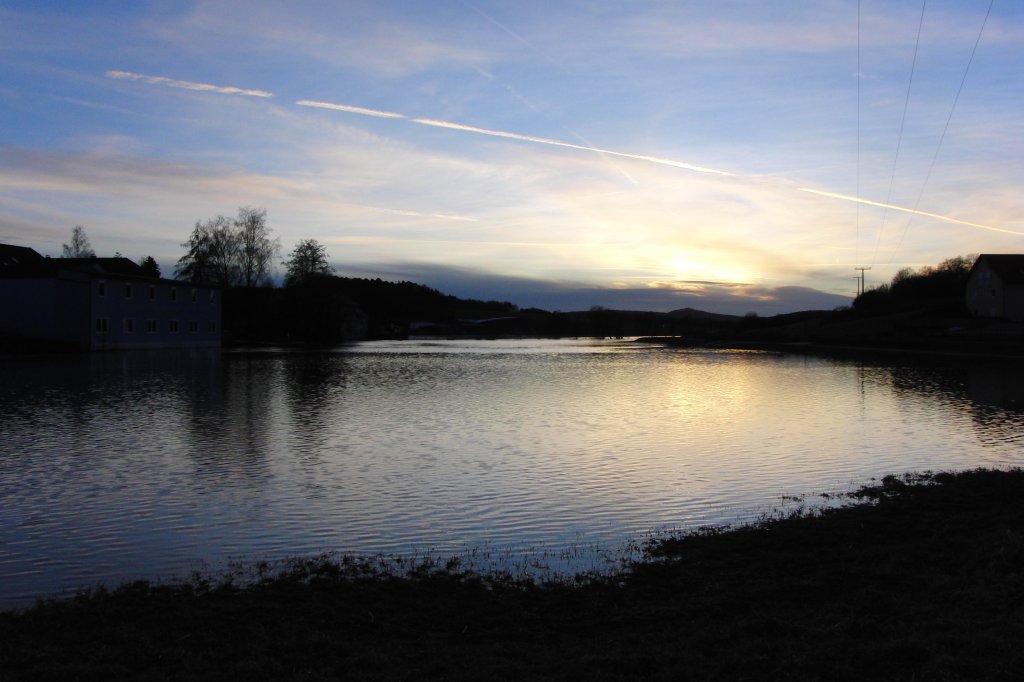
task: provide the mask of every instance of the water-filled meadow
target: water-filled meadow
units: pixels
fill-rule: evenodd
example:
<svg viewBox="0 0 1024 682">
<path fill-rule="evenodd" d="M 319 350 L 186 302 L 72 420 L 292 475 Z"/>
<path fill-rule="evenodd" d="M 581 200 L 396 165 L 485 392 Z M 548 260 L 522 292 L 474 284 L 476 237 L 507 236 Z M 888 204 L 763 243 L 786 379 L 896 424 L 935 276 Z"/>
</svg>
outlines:
<svg viewBox="0 0 1024 682">
<path fill-rule="evenodd" d="M 360 343 L 328 351 L 195 351 L 110 353 L 3 360 L 0 402 L 0 608 L 24 604 L 39 596 L 136 578 L 167 580 L 228 565 L 332 552 L 365 555 L 474 555 L 482 562 L 531 562 L 552 571 L 588 570 L 656 531 L 741 521 L 780 507 L 836 503 L 834 495 L 890 473 L 1024 465 L 1024 373 L 991 364 L 944 361 L 853 360 L 770 353 L 670 348 L 619 340 L 422 341 Z"/>
</svg>

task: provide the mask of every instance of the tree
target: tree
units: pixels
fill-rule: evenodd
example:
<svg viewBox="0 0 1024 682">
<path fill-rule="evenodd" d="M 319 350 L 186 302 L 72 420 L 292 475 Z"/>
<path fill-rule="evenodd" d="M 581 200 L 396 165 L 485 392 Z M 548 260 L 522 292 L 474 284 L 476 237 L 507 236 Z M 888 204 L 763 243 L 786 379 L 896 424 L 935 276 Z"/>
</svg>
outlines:
<svg viewBox="0 0 1024 682">
<path fill-rule="evenodd" d="M 239 273 L 239 285 L 247 287 L 252 287 L 268 282 L 272 260 L 280 251 L 279 240 L 270 238 L 270 230 L 266 223 L 266 210 L 249 207 L 241 207 L 234 223 Z"/>
<path fill-rule="evenodd" d="M 96 254 L 92 249 L 83 227 L 77 224 L 72 230 L 71 244 L 63 244 L 62 253 L 62 257 L 67 258 L 95 258 Z"/>
<path fill-rule="evenodd" d="M 237 218 L 233 221 L 221 215 L 202 223 L 197 222 L 188 240 L 181 245 L 187 250 L 175 266 L 175 278 L 197 283 L 225 287 L 243 286 L 252 287 L 268 282 L 273 258 L 280 250 L 278 239 L 271 238 L 269 229 L 266 224 L 266 210 L 244 207 L 239 209 Z"/>
<path fill-rule="evenodd" d="M 158 264 L 152 256 L 147 256 L 139 261 L 140 267 L 144 270 L 147 276 L 156 278 L 160 278 L 161 272 Z"/>
<path fill-rule="evenodd" d="M 333 270 L 328 261 L 327 249 L 315 239 L 305 239 L 298 243 L 284 264 L 287 269 L 285 280 L 285 285 L 290 286 L 301 283 L 314 276 L 321 275 L 333 275 Z"/>
<path fill-rule="evenodd" d="M 178 261 L 175 267 L 175 278 L 199 284 L 227 287 L 234 286 L 238 284 L 237 243 L 231 220 L 220 215 L 203 223 L 197 222 L 188 240 L 181 245 L 188 250 Z"/>
</svg>

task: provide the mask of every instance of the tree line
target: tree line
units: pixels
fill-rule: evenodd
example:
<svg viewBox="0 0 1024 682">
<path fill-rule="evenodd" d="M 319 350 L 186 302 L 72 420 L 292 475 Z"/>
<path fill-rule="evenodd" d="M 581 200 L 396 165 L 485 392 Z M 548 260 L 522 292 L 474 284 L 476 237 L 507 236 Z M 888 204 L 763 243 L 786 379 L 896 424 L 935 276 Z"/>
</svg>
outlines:
<svg viewBox="0 0 1024 682">
<path fill-rule="evenodd" d="M 907 267 L 900 270 L 893 276 L 890 282 L 865 291 L 854 300 L 853 309 L 864 312 L 883 312 L 920 306 L 939 301 L 954 301 L 957 306 L 964 305 L 967 280 L 974 263 L 977 259 L 977 255 L 964 255 L 946 259 L 935 266 L 926 266 L 916 269 Z"/>
<path fill-rule="evenodd" d="M 227 288 L 265 286 L 270 285 L 274 259 L 280 255 L 280 240 L 271 235 L 271 230 L 267 223 L 267 210 L 241 206 L 233 220 L 221 215 L 203 222 L 197 222 L 187 241 L 181 245 L 187 250 L 175 265 L 175 278 L 190 282 Z M 283 264 L 286 269 L 285 286 L 295 285 L 315 276 L 332 274 L 335 270 L 329 265 L 327 249 L 315 239 L 304 239 L 299 242 Z"/>
<path fill-rule="evenodd" d="M 203 221 L 197 221 L 187 240 L 181 245 L 186 251 L 178 260 L 174 268 L 175 279 L 197 284 L 226 288 L 268 286 L 272 284 L 273 262 L 280 254 L 280 240 L 272 235 L 272 229 L 268 226 L 266 208 L 240 207 L 234 220 L 222 215 Z M 326 248 L 315 239 L 303 239 L 298 242 L 283 264 L 286 270 L 284 281 L 285 286 L 297 285 L 312 277 L 333 274 Z M 62 245 L 62 258 L 95 258 L 96 254 L 82 225 L 76 225 L 72 231 L 70 242 Z M 138 263 L 150 276 L 161 277 L 160 267 L 152 256 L 145 256 Z"/>
<path fill-rule="evenodd" d="M 456 324 L 458 320 L 500 317 L 515 313 L 519 309 L 511 303 L 460 299 L 419 284 L 341 277 L 336 275 L 325 246 L 315 239 L 301 239 L 283 261 L 284 287 L 273 288 L 274 263 L 280 258 L 280 242 L 269 227 L 265 208 L 241 207 L 234 219 L 222 215 L 196 222 L 186 241 L 181 244 L 184 252 L 174 266 L 174 279 L 224 289 L 223 324 L 225 342 L 304 342 L 329 343 L 366 336 L 395 338 L 407 335 L 414 321 L 437 320 L 443 325 Z M 84 229 L 76 225 L 70 243 L 64 245 L 63 256 L 69 258 L 95 258 Z M 145 268 L 157 268 L 151 275 L 159 277 L 159 268 L 150 256 L 139 262 Z"/>
</svg>

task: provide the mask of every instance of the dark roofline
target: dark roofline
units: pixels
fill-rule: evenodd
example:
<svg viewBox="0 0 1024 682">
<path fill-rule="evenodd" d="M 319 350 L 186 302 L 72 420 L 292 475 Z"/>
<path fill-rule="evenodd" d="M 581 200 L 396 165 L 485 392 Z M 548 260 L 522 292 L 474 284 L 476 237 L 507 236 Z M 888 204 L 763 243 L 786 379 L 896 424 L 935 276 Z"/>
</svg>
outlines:
<svg viewBox="0 0 1024 682">
<path fill-rule="evenodd" d="M 46 259 L 37 252 L 31 248 L 4 244 L 0 244 L 0 277 L 20 277 L 33 276 L 46 270 Z"/>
<path fill-rule="evenodd" d="M 1003 284 L 1024 284 L 1024 254 L 980 254 L 971 269 L 969 276 L 973 274 L 974 270 L 983 262 L 987 263 L 999 277 Z"/>
<path fill-rule="evenodd" d="M 122 275 L 143 278 L 152 279 L 140 265 L 127 258 L 119 256 L 113 257 L 68 258 L 50 259 L 57 267 L 90 272 L 103 275 Z"/>
<path fill-rule="evenodd" d="M 179 280 L 151 276 L 137 263 L 125 257 L 54 258 L 43 256 L 31 248 L 0 243 L 0 278 L 47 278 L 56 277 L 61 271 L 83 273 L 104 278 L 142 280 L 150 282 L 175 282 L 181 286 L 202 289 L 220 289 L 220 287 Z"/>
</svg>

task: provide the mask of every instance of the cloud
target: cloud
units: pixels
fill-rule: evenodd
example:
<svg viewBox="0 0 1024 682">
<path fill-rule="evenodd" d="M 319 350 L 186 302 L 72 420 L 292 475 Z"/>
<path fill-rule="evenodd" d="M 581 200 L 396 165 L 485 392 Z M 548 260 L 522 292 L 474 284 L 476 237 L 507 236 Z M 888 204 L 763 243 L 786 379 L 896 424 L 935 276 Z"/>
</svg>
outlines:
<svg viewBox="0 0 1024 682">
<path fill-rule="evenodd" d="M 414 236 L 428 230 L 451 234 L 455 225 L 472 226 L 479 218 L 456 213 L 446 202 L 438 203 L 407 196 L 400 202 L 389 196 L 376 197 L 391 204 L 372 203 L 364 192 L 339 194 L 317 182 L 324 179 L 332 186 L 345 175 L 318 174 L 316 181 L 304 174 L 272 175 L 233 168 L 167 161 L 119 153 L 133 147 L 130 138 L 92 139 L 94 147 L 92 152 L 52 152 L 0 145 L 0 225 L 33 225 L 26 233 L 41 236 L 55 225 L 63 238 L 64 225 L 86 224 L 98 250 L 106 243 L 114 245 L 110 250 L 132 251 L 134 241 L 175 235 L 162 246 L 138 247 L 141 252 L 166 249 L 152 254 L 158 257 L 176 252 L 178 244 L 195 220 L 233 211 L 237 206 L 250 204 L 268 207 L 274 227 L 286 244 L 312 235 L 323 239 L 360 230 L 376 234 L 388 231 L 408 237 L 397 240 L 396 245 L 421 249 Z M 371 256 L 349 252 L 347 256 L 363 261 Z"/>
<path fill-rule="evenodd" d="M 600 147 L 514 132 L 491 129 L 443 120 L 413 117 L 400 113 L 346 104 L 304 99 L 296 101 L 296 105 L 370 117 L 410 121 L 420 125 L 473 134 L 596 153 L 604 157 L 616 157 L 672 167 L 693 172 L 738 179 L 755 179 L 754 175 L 744 175 L 664 157 L 612 150 Z M 1015 235 L 1024 235 L 1024 233 L 996 226 L 963 220 L 940 214 L 828 191 L 809 188 L 796 188 L 800 191 L 845 201 L 889 209 L 991 231 Z M 137 81 L 183 89 L 261 97 L 273 97 L 272 93 L 260 90 L 251 90 L 178 80 L 123 71 L 106 71 L 108 78 Z M 627 175 L 628 179 L 635 185 L 637 180 Z"/>
<path fill-rule="evenodd" d="M 620 310 L 641 310 L 665 312 L 688 307 L 714 312 L 738 315 L 755 312 L 761 315 L 772 315 L 811 309 L 826 310 L 849 304 L 852 297 L 832 294 L 805 287 L 787 286 L 773 288 L 740 283 L 701 281 L 668 283 L 664 286 L 610 287 L 565 280 L 557 281 L 499 275 L 481 270 L 410 262 L 391 262 L 372 267 L 353 268 L 338 264 L 341 276 L 370 277 L 413 281 L 457 296 L 487 300 L 509 301 L 523 308 L 534 307 L 552 311 L 568 311 L 587 310 L 597 305 Z"/>
<path fill-rule="evenodd" d="M 108 70 L 105 75 L 109 78 L 123 80 L 138 81 L 150 84 L 188 90 L 219 93 L 223 94 L 267 98 L 273 97 L 272 93 L 266 91 L 253 89 L 245 89 L 232 86 L 223 86 L 180 80 L 159 76 L 154 76 L 116 70 Z"/>
<path fill-rule="evenodd" d="M 479 48 L 469 44 L 476 36 L 448 14 L 440 25 L 431 20 L 443 13 L 444 9 L 430 5 L 410 5 L 401 13 L 392 10 L 388 4 L 374 1 L 348 0 L 344 3 L 299 3 L 257 2 L 253 0 L 197 0 L 182 16 L 153 25 L 152 32 L 190 52 L 208 49 L 211 44 L 256 62 L 272 56 L 269 69 L 280 63 L 279 55 L 301 55 L 306 61 L 314 61 L 348 74 L 364 74 L 374 78 L 403 79 L 437 68 L 471 66 L 489 62 L 488 47 L 481 39 Z"/>
<path fill-rule="evenodd" d="M 477 127 L 449 121 L 421 118 L 413 118 L 399 113 L 383 111 L 348 105 L 300 100 L 295 104 L 367 116 L 407 120 L 421 125 L 487 136 L 572 149 L 673 167 L 695 172 L 746 180 L 755 180 L 757 176 L 740 174 L 661 157 L 618 151 L 518 133 Z M 935 213 L 822 190 L 802 187 L 796 190 L 845 201 L 889 209 L 936 219 L 948 222 L 992 231 L 1024 236 L 1024 233 L 1000 227 L 967 221 Z M 785 182 L 781 177 L 776 182 Z"/>
</svg>

